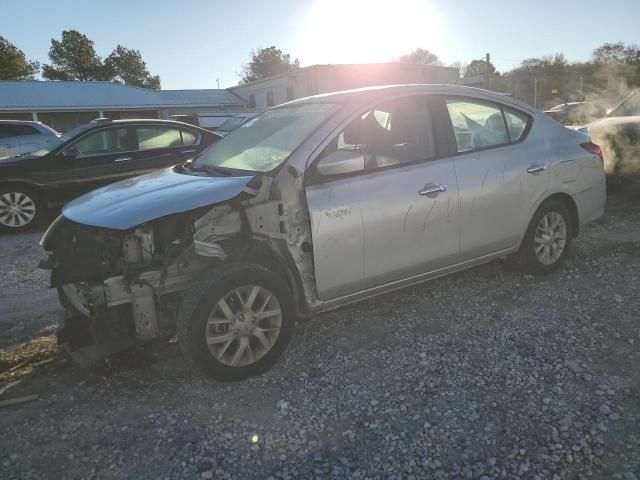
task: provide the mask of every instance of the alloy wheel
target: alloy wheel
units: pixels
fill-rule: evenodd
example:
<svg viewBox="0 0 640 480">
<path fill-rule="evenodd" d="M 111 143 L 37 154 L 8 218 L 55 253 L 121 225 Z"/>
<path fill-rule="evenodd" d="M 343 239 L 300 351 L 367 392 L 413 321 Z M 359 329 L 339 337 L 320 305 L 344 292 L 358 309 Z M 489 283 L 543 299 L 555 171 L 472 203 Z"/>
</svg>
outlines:
<svg viewBox="0 0 640 480">
<path fill-rule="evenodd" d="M 22 192 L 6 192 L 0 196 L 0 224 L 6 227 L 13 228 L 23 227 L 32 222 L 36 215 L 36 205 L 33 199 L 28 195 Z"/>
<path fill-rule="evenodd" d="M 535 253 L 538 260 L 545 265 L 551 265 L 558 261 L 564 252 L 567 238 L 567 226 L 564 217 L 559 213 L 554 211 L 550 211 L 541 218 L 535 231 L 534 242 Z"/>
<path fill-rule="evenodd" d="M 237 367 L 245 366 L 255 363 L 263 357 L 271 350 L 279 336 L 282 326 L 282 309 L 276 297 L 266 288 L 253 285 L 249 285 L 236 288 L 229 292 L 220 299 L 209 314 L 206 326 L 206 343 L 211 354 L 220 362 L 228 366 Z"/>
</svg>

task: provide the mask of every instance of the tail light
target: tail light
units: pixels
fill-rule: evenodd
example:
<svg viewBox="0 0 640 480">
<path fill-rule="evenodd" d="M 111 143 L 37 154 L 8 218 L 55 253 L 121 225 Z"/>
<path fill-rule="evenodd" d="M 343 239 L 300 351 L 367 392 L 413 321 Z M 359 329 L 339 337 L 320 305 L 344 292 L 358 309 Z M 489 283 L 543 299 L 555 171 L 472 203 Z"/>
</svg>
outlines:
<svg viewBox="0 0 640 480">
<path fill-rule="evenodd" d="M 604 163 L 603 152 L 601 147 L 598 145 L 594 143 L 590 142 L 586 142 L 580 144 L 581 147 L 590 153 L 597 155 L 600 159 L 602 163 L 603 165 Z"/>
</svg>

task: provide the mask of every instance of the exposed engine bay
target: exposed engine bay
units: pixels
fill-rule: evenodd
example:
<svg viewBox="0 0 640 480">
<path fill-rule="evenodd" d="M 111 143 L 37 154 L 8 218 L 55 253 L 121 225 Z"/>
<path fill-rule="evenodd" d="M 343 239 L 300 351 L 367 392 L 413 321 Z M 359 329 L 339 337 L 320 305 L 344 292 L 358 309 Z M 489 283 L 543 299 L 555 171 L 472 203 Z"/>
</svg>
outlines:
<svg viewBox="0 0 640 480">
<path fill-rule="evenodd" d="M 58 330 L 58 340 L 81 366 L 88 366 L 135 343 L 170 337 L 175 333 L 175 326 L 182 295 L 204 271 L 213 268 L 220 262 L 254 258 L 256 262 L 291 263 L 293 269 L 280 269 L 295 291 L 297 282 L 290 272 L 296 270 L 291 253 L 296 254 L 300 264 L 312 265 L 310 249 L 305 248 L 308 220 L 307 216 L 277 201 L 269 201 L 272 178 L 261 177 L 256 188 L 250 185 L 237 197 L 226 203 L 163 217 L 125 231 L 90 226 L 73 222 L 61 215 L 47 230 L 41 242 L 50 255 L 45 267 L 51 269 L 51 287 L 56 288 L 65 311 L 65 325 Z"/>
</svg>

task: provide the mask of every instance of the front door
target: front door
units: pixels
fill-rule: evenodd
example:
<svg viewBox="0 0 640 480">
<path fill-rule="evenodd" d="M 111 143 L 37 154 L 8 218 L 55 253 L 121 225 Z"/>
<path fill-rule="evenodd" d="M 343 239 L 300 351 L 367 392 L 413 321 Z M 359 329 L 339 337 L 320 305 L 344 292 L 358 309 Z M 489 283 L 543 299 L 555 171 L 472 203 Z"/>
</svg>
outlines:
<svg viewBox="0 0 640 480">
<path fill-rule="evenodd" d="M 343 178 L 315 178 L 305 190 L 311 217 L 316 282 L 319 298 L 326 300 L 409 277 L 456 263 L 459 252 L 458 217 L 458 189 L 452 160 L 447 158 L 437 159 L 433 130 L 425 96 L 411 96 L 388 102 L 357 116 L 330 144 L 320 158 L 337 150 L 351 150 L 363 153 L 366 160 L 366 171 Z"/>
<path fill-rule="evenodd" d="M 135 153 L 132 141 L 132 128 L 127 126 L 112 126 L 90 132 L 58 154 L 52 162 L 50 171 L 49 192 L 48 196 L 54 203 L 64 203 L 82 194 L 102 186 L 135 175 L 131 161 Z"/>
</svg>

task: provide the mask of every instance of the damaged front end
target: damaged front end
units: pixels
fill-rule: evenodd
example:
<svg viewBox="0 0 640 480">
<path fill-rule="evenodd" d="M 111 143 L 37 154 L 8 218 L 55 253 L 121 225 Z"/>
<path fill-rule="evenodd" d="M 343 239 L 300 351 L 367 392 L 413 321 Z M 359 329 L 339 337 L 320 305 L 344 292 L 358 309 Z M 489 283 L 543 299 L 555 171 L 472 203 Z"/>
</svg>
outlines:
<svg viewBox="0 0 640 480">
<path fill-rule="evenodd" d="M 183 292 L 190 287 L 202 272 L 225 260 L 248 256 L 255 247 L 255 236 L 269 238 L 268 229 L 279 229 L 281 208 L 267 200 L 272 178 L 260 177 L 247 184 L 238 195 L 223 202 L 165 216 L 125 230 L 92 226 L 70 220 L 63 214 L 49 227 L 41 243 L 50 256 L 43 266 L 51 270 L 51 287 L 56 288 L 65 311 L 64 323 L 58 331 L 58 341 L 81 366 L 88 366 L 136 343 L 175 335 L 176 321 Z"/>
<path fill-rule="evenodd" d="M 48 265 L 52 270 L 51 287 L 57 288 L 61 303 L 65 309 L 65 323 L 58 331 L 58 340 L 79 364 L 87 366 L 137 342 L 143 342 L 172 335 L 181 292 L 188 287 L 198 272 L 223 255 L 221 247 L 217 256 L 200 257 L 196 254 L 192 239 L 193 231 L 192 219 L 173 216 L 125 231 L 91 227 L 75 223 L 63 217 L 56 221 L 55 232 L 45 244 L 50 254 Z"/>
</svg>

